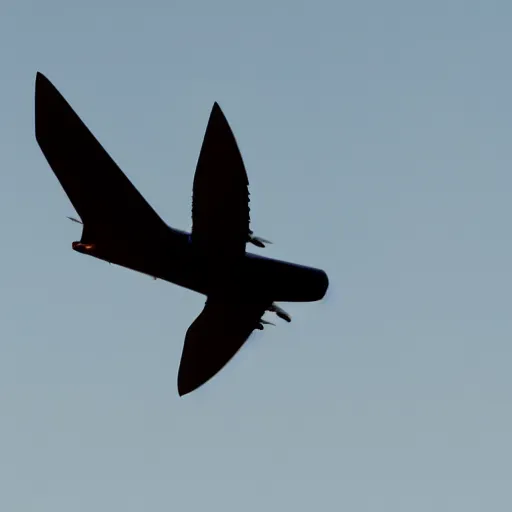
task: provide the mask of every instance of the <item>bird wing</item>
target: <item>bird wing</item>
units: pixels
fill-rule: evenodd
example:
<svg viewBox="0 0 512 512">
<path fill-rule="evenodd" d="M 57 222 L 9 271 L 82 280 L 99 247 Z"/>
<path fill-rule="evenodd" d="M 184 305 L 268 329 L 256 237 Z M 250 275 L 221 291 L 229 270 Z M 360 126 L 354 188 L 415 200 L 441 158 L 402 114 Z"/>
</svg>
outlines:
<svg viewBox="0 0 512 512">
<path fill-rule="evenodd" d="M 113 160 L 59 92 L 43 74 L 37 73 L 35 89 L 35 129 L 36 139 L 44 155 L 87 229 L 95 231 L 99 235 L 114 231 L 118 232 L 123 230 L 139 234 L 166 228 L 165 223 L 147 202 Z"/>
<path fill-rule="evenodd" d="M 242 299 L 230 301 L 208 298 L 203 310 L 189 328 L 186 335 L 178 375 L 178 391 L 181 396 L 191 392 L 202 385 L 218 373 L 231 359 L 235 355 L 258 325 L 261 318 L 272 302 L 263 300 L 251 301 Z"/>
<path fill-rule="evenodd" d="M 248 180 L 242 157 L 231 129 L 219 105 L 215 103 L 212 109 L 205 134 L 196 168 L 193 185 L 192 224 L 192 241 L 197 244 L 206 248 L 213 253 L 220 254 L 233 260 L 238 259 L 244 255 L 246 243 L 248 239 L 250 218 Z"/>
</svg>

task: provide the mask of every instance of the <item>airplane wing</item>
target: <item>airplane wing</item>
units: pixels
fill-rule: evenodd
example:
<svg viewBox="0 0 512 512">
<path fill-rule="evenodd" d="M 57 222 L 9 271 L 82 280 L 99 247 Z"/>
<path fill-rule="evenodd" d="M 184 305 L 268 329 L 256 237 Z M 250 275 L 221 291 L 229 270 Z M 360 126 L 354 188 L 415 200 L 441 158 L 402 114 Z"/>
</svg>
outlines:
<svg viewBox="0 0 512 512">
<path fill-rule="evenodd" d="M 248 180 L 242 157 L 231 129 L 218 104 L 216 102 L 211 111 L 196 169 L 193 186 L 192 225 L 192 241 L 207 248 L 211 254 L 221 254 L 231 260 L 242 257 L 245 253 L 245 249 L 249 234 L 249 201 Z"/>
<path fill-rule="evenodd" d="M 166 227 L 164 222 L 141 195 L 58 91 L 44 75 L 37 73 L 35 91 L 35 127 L 36 139 L 48 162 L 83 222 L 86 229 L 100 230 L 103 234 L 115 228 L 118 233 L 124 229 L 132 233 L 145 233 Z"/>
<path fill-rule="evenodd" d="M 238 301 L 227 302 L 223 300 L 208 298 L 202 312 L 190 326 L 186 335 L 178 375 L 178 393 L 182 396 L 198 388 L 219 372 L 239 350 L 256 327 L 266 310 L 270 306 L 271 301 L 248 302 Z"/>
</svg>

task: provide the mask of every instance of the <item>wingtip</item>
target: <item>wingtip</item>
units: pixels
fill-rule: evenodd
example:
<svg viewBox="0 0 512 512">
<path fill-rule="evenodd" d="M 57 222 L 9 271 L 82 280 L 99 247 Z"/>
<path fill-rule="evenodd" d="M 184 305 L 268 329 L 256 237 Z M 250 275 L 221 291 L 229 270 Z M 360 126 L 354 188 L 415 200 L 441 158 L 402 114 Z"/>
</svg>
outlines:
<svg viewBox="0 0 512 512">
<path fill-rule="evenodd" d="M 213 124 L 218 126 L 221 125 L 227 125 L 229 126 L 227 119 L 218 102 L 214 102 L 213 106 L 210 113 L 209 119 L 209 123 L 213 123 Z"/>
<path fill-rule="evenodd" d="M 38 96 L 61 96 L 60 92 L 57 89 L 53 83 L 49 80 L 47 76 L 37 70 L 36 74 L 35 85 L 36 98 Z"/>
<path fill-rule="evenodd" d="M 38 71 L 36 74 L 35 85 L 35 92 L 36 106 L 38 101 L 51 95 L 56 89 L 53 85 L 45 75 Z"/>
<path fill-rule="evenodd" d="M 178 386 L 177 386 L 179 397 L 183 397 L 189 394 L 196 389 L 197 389 L 198 386 L 195 387 L 189 386 L 184 385 L 182 382 L 178 381 Z"/>
<path fill-rule="evenodd" d="M 49 81 L 47 77 L 42 73 L 39 71 L 36 72 L 36 77 L 35 81 L 36 87 L 40 86 L 45 83 L 49 83 Z"/>
<path fill-rule="evenodd" d="M 193 371 L 187 370 L 189 371 L 184 370 L 181 364 L 178 371 L 177 386 L 178 393 L 181 398 L 195 391 L 205 384 L 209 379 L 203 378 Z"/>
<path fill-rule="evenodd" d="M 178 371 L 177 382 L 177 388 L 179 396 L 182 397 L 190 393 L 199 386 L 194 386 L 194 384 L 190 378 L 187 378 L 187 374 L 183 372 L 183 370 L 180 363 L 180 367 Z"/>
<path fill-rule="evenodd" d="M 34 95 L 35 109 L 35 133 L 36 139 L 39 143 L 41 136 L 43 136 L 41 123 L 44 122 L 45 114 L 48 109 L 48 104 L 54 92 L 54 87 L 45 75 L 38 71 L 37 70 L 35 81 L 35 91 Z"/>
<path fill-rule="evenodd" d="M 211 115 L 220 115 L 224 117 L 223 111 L 222 110 L 218 102 L 216 101 L 215 101 L 212 108 L 211 113 Z"/>
</svg>

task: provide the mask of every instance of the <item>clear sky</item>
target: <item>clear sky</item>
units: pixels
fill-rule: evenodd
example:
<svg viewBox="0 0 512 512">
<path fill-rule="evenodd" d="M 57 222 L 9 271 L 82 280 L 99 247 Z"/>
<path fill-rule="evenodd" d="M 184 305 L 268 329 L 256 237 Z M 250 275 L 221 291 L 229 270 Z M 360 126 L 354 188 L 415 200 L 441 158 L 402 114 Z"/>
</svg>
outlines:
<svg viewBox="0 0 512 512">
<path fill-rule="evenodd" d="M 272 511 L 508 511 L 512 509 L 512 322 L 511 143 L 512 129 L 511 2 L 490 0 L 242 1 L 42 1 L 4 0 L 0 8 L 0 225 L 2 232 L 0 286 L 0 504 L 1 512 Z M 34 78 L 40 70 L 56 85 L 142 193 L 171 226 L 190 229 L 193 173 L 212 103 L 218 100 L 235 132 L 249 173 L 253 231 L 275 244 L 257 252 L 326 269 L 332 285 L 327 300 L 310 304 L 282 304 L 294 319 L 256 334 L 219 376 L 198 391 L 180 400 L 175 382 L 185 331 L 203 307 L 203 296 L 73 252 L 70 243 L 80 238 L 80 227 L 65 218 L 75 212 L 35 142 L 33 116 Z"/>
</svg>

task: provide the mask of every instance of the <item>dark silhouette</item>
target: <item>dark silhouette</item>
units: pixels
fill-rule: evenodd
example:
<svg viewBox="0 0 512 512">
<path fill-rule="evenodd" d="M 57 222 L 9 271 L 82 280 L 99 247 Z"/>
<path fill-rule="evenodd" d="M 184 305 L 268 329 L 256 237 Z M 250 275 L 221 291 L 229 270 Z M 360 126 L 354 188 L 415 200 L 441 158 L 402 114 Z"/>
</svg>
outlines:
<svg viewBox="0 0 512 512">
<path fill-rule="evenodd" d="M 263 248 L 268 241 L 254 236 L 249 226 L 249 202 L 248 181 L 242 158 L 233 134 L 218 104 L 213 105 L 197 164 L 193 186 L 192 229 L 191 234 L 170 227 L 161 219 L 111 158 L 59 92 L 42 73 L 37 73 L 35 99 L 35 129 L 37 142 L 81 219 L 70 219 L 83 224 L 81 241 L 72 243 L 73 250 L 182 286 L 207 296 L 204 309 L 187 331 L 178 376 L 178 389 L 180 396 L 193 391 L 214 376 L 236 353 L 255 329 L 262 329 L 267 322 L 261 318 L 267 310 L 290 322 L 290 316 L 275 305 L 275 301 L 316 301 L 323 298 L 328 288 L 328 277 L 322 270 L 268 258 L 246 252 L 247 241 Z"/>
</svg>

